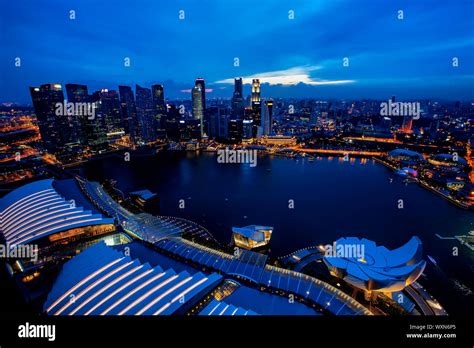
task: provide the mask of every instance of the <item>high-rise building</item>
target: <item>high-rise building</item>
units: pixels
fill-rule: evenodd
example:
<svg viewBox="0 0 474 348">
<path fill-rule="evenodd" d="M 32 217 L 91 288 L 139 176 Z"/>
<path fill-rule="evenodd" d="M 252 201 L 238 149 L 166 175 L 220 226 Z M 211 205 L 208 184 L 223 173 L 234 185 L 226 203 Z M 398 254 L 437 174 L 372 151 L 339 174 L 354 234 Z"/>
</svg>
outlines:
<svg viewBox="0 0 474 348">
<path fill-rule="evenodd" d="M 125 134 L 129 134 L 131 143 L 135 145 L 136 130 L 137 122 L 136 107 L 135 100 L 132 88 L 129 86 L 119 86 L 120 100 L 122 118 L 124 125 Z"/>
<path fill-rule="evenodd" d="M 155 125 L 156 129 L 165 129 L 166 108 L 164 96 L 164 90 L 162 85 L 157 84 L 152 86 L 152 97 L 155 119 Z"/>
<path fill-rule="evenodd" d="M 224 139 L 228 139 L 229 135 L 229 122 L 231 117 L 229 113 L 229 110 L 225 108 L 219 108 L 218 123 L 218 137 Z"/>
<path fill-rule="evenodd" d="M 201 136 L 203 136 L 204 132 L 203 133 L 204 121 L 204 117 L 203 96 L 202 91 L 200 85 L 197 84 L 192 90 L 192 95 L 193 113 L 193 117 L 195 120 L 199 120 L 200 124 L 201 132 Z"/>
<path fill-rule="evenodd" d="M 88 93 L 88 89 L 86 85 L 74 84 L 67 84 L 65 85 L 67 97 L 69 103 L 91 103 L 91 98 Z M 72 115 L 75 116 L 72 120 L 73 128 L 72 132 L 77 133 L 73 136 L 76 138 L 83 144 L 87 144 L 87 124 L 90 118 L 86 115 Z M 90 108 L 87 105 L 86 108 Z"/>
<path fill-rule="evenodd" d="M 121 107 L 118 94 L 115 90 L 102 89 L 98 94 L 99 102 L 98 109 L 95 111 L 102 114 L 103 127 L 106 131 L 108 133 L 123 131 L 125 127 L 121 112 Z"/>
<path fill-rule="evenodd" d="M 206 92 L 205 86 L 205 82 L 203 78 L 197 78 L 194 85 L 200 87 L 201 91 L 202 105 L 203 111 L 205 114 L 206 108 L 206 95 L 205 90 Z"/>
<path fill-rule="evenodd" d="M 175 105 L 171 104 L 166 104 L 167 111 L 167 115 L 165 119 L 165 126 L 166 134 L 167 138 L 172 140 L 175 141 L 179 140 L 180 136 L 179 122 L 181 121 L 181 116 L 178 109 Z"/>
<path fill-rule="evenodd" d="M 86 130 L 87 144 L 91 147 L 95 149 L 100 149 L 104 148 L 107 144 L 107 125 L 106 127 L 107 107 L 102 108 L 102 94 L 103 90 L 94 92 L 91 96 L 91 102 L 94 104 L 95 114 L 94 118 L 88 120 L 86 124 Z"/>
<path fill-rule="evenodd" d="M 56 114 L 57 108 L 57 104 L 64 104 L 64 96 L 61 84 L 45 84 L 38 87 L 30 87 L 30 92 L 38 124 L 41 137 L 46 150 L 52 153 L 60 153 L 68 143 L 78 142 L 78 138 L 74 138 L 73 126 L 70 122 L 68 115 L 64 114 Z"/>
<path fill-rule="evenodd" d="M 252 138 L 253 134 L 253 120 L 245 119 L 242 122 L 242 138 L 247 139 L 248 139 Z"/>
<path fill-rule="evenodd" d="M 237 119 L 243 119 L 244 107 L 243 91 L 242 84 L 242 78 L 235 78 L 234 81 L 234 91 L 231 103 L 232 109 L 232 116 L 236 118 Z"/>
<path fill-rule="evenodd" d="M 262 109 L 260 93 L 260 79 L 252 79 L 251 100 L 252 115 L 253 123 L 253 137 L 257 137 L 257 135 L 263 132 L 258 128 L 262 126 L 261 117 L 261 113 Z"/>
<path fill-rule="evenodd" d="M 263 134 L 265 135 L 269 135 L 272 133 L 273 123 L 273 100 L 269 99 L 271 100 L 265 100 L 263 104 Z"/>
<path fill-rule="evenodd" d="M 258 79 L 254 79 L 252 80 L 251 95 L 251 101 L 252 103 L 256 102 L 260 102 L 260 80 Z"/>
<path fill-rule="evenodd" d="M 230 119 L 229 121 L 228 128 L 228 138 L 230 142 L 236 143 L 240 142 L 242 138 L 242 124 L 243 120 L 234 119 Z"/>
<path fill-rule="evenodd" d="M 140 134 L 137 139 L 137 144 L 142 145 L 152 141 L 156 140 L 156 128 L 155 115 L 153 107 L 152 94 L 150 89 L 146 88 L 136 85 L 136 103 L 138 126 L 140 130 Z"/>
</svg>

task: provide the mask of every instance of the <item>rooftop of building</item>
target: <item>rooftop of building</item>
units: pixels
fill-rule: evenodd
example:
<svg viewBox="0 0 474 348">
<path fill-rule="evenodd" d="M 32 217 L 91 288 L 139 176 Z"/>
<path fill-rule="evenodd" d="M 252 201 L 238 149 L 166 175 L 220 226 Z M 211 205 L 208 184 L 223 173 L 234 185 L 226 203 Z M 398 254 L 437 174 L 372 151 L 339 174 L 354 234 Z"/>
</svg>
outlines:
<svg viewBox="0 0 474 348">
<path fill-rule="evenodd" d="M 8 244 L 25 244 L 56 233 L 80 227 L 105 224 L 113 224 L 113 219 L 103 217 L 97 210 L 82 194 L 75 180 L 65 180 L 61 181 L 50 179 L 46 179 L 33 182 L 20 187 L 9 193 L 0 200 L 0 233 Z"/>
</svg>

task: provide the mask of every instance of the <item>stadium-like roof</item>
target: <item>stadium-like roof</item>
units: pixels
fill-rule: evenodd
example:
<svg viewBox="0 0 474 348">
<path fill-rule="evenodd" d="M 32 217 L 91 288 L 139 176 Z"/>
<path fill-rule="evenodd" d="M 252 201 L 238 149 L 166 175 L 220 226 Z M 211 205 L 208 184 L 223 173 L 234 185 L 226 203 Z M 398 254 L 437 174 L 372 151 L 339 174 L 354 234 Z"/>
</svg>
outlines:
<svg viewBox="0 0 474 348">
<path fill-rule="evenodd" d="M 420 276 L 426 265 L 426 261 L 422 260 L 422 245 L 421 241 L 418 237 L 414 236 L 404 245 L 397 249 L 390 250 L 382 246 L 377 246 L 375 242 L 365 239 L 361 239 L 353 237 L 341 238 L 335 242 L 335 247 L 342 252 L 342 255 L 326 255 L 323 259 L 325 263 L 331 271 L 349 283 L 361 289 L 378 291 L 391 292 L 400 291 L 413 282 Z M 362 255 L 356 255 L 349 252 L 357 249 L 362 251 Z"/>
<path fill-rule="evenodd" d="M 95 210 L 82 195 L 74 180 L 57 181 L 46 179 L 27 184 L 11 192 L 0 200 L 0 232 L 8 245 L 23 244 L 63 231 L 75 228 L 87 226 L 114 223 L 113 219 L 105 218 Z"/>
<path fill-rule="evenodd" d="M 463 166 L 467 164 L 467 162 L 464 158 L 450 154 L 437 154 L 433 156 L 430 158 L 436 160 L 434 161 L 443 162 L 447 164 L 458 164 L 459 166 Z"/>
<path fill-rule="evenodd" d="M 398 157 L 400 156 L 405 157 L 409 157 L 411 158 L 420 160 L 424 158 L 423 157 L 420 153 L 413 151 L 405 149 L 396 149 L 392 151 L 389 154 L 390 157 Z"/>
<path fill-rule="evenodd" d="M 158 266 L 153 268 L 148 263 L 142 264 L 138 259 L 132 259 L 100 242 L 75 257 L 64 265 L 44 305 L 45 312 L 50 315 L 170 315 L 183 308 L 189 308 L 220 283 L 223 277 L 216 273 L 205 275 L 200 272 L 191 274 L 186 271 L 177 274 L 173 269 L 164 270 Z"/>
</svg>

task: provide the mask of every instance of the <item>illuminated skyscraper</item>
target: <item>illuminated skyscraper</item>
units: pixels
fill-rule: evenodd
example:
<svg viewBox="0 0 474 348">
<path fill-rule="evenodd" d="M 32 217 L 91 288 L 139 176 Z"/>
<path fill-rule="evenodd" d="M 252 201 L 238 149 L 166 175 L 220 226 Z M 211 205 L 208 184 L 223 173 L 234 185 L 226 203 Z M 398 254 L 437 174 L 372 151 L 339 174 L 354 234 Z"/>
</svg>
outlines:
<svg viewBox="0 0 474 348">
<path fill-rule="evenodd" d="M 195 82 L 195 86 L 200 87 L 201 91 L 202 105 L 203 111 L 205 114 L 206 106 L 206 101 L 205 86 L 205 82 L 203 78 L 197 78 Z"/>
<path fill-rule="evenodd" d="M 196 86 L 192 88 L 192 96 L 193 112 L 193 116 L 195 120 L 199 120 L 200 124 L 201 134 L 202 137 L 203 133 L 203 123 L 204 119 L 203 98 L 203 94 L 200 86 L 196 82 Z"/>
<path fill-rule="evenodd" d="M 124 130 L 124 124 L 121 113 L 120 105 L 119 96 L 117 92 L 113 90 L 102 89 L 98 94 L 100 101 L 98 107 L 96 111 L 102 115 L 103 128 L 105 129 L 107 133 L 122 131 Z"/>
<path fill-rule="evenodd" d="M 258 79 L 253 79 L 252 82 L 251 96 L 251 100 L 252 104 L 255 102 L 260 102 L 260 80 Z"/>
<path fill-rule="evenodd" d="M 251 102 L 253 125 L 253 137 L 257 137 L 258 134 L 263 133 L 260 131 L 259 133 L 259 127 L 261 127 L 261 113 L 262 109 L 260 93 L 260 79 L 252 79 L 251 98 Z"/>
<path fill-rule="evenodd" d="M 39 129 L 42 140 L 46 150 L 52 153 L 57 153 L 64 149 L 66 144 L 79 141 L 74 138 L 73 126 L 70 122 L 68 115 L 56 115 L 56 104 L 64 104 L 64 97 L 61 84 L 46 84 L 39 87 L 30 87 L 30 92 L 35 112 L 38 122 Z"/>
</svg>

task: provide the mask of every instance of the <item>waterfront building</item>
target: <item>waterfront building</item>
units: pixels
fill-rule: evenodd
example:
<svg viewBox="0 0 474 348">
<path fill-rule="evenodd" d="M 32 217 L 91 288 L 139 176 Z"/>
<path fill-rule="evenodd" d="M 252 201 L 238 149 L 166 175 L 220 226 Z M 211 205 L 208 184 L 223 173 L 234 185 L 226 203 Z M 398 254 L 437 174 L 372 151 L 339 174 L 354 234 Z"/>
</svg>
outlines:
<svg viewBox="0 0 474 348">
<path fill-rule="evenodd" d="M 203 94 L 201 88 L 201 86 L 197 84 L 192 90 L 192 94 L 193 114 L 193 118 L 199 122 L 201 130 L 200 131 L 202 137 L 204 133 L 204 111 Z"/>
<path fill-rule="evenodd" d="M 391 151 L 388 155 L 388 159 L 395 161 L 402 164 L 410 165 L 417 164 L 424 161 L 424 159 L 423 155 L 417 152 L 404 149 L 398 149 Z"/>
<path fill-rule="evenodd" d="M 152 192 L 148 190 L 141 190 L 137 191 L 130 192 L 130 195 L 134 204 L 138 206 L 142 211 L 152 214 L 158 214 L 160 205 L 159 202 L 159 198 L 157 194 Z"/>
<path fill-rule="evenodd" d="M 428 159 L 428 162 L 433 165 L 442 169 L 451 169 L 462 168 L 466 166 L 467 165 L 467 161 L 463 158 L 462 157 L 449 154 L 435 154 Z"/>
<path fill-rule="evenodd" d="M 368 296 L 373 292 L 377 292 L 390 293 L 402 290 L 416 280 L 422 274 L 427 262 L 423 260 L 422 243 L 418 237 L 414 236 L 404 245 L 394 250 L 389 250 L 383 246 L 379 246 L 374 242 L 364 238 L 360 239 L 355 237 L 340 238 L 331 246 L 326 246 L 325 254 L 323 260 L 332 275 L 345 281 L 356 288 L 364 290 Z"/>
<path fill-rule="evenodd" d="M 65 264 L 59 275 L 44 304 L 44 312 L 50 315 L 159 315 L 184 314 L 194 306 L 222 281 L 222 276 L 216 273 L 206 274 L 199 272 L 191 274 L 187 271 L 178 272 L 171 268 L 164 269 L 159 266 L 151 266 L 106 246 L 103 242 L 89 248 Z M 70 300 L 71 295 L 75 296 L 75 301 Z"/>
<path fill-rule="evenodd" d="M 42 263 L 45 259 L 54 260 L 73 255 L 79 250 L 99 240 L 115 231 L 114 219 L 103 216 L 85 197 L 74 179 L 64 180 L 47 179 L 29 183 L 14 190 L 0 199 L 0 236 L 8 246 L 21 245 L 37 245 L 39 257 L 37 260 L 25 260 L 15 265 L 19 271 L 24 271 L 27 267 Z"/>
<path fill-rule="evenodd" d="M 232 230 L 233 234 L 232 235 L 234 244 L 239 247 L 247 249 L 252 249 L 267 245 L 270 241 L 273 230 L 273 227 L 256 225 L 251 225 L 243 227 L 233 227 Z"/>
<path fill-rule="evenodd" d="M 296 137 L 279 135 L 274 135 L 276 136 L 270 136 L 262 137 L 262 143 L 265 145 L 287 146 L 295 146 L 297 142 Z"/>
</svg>

